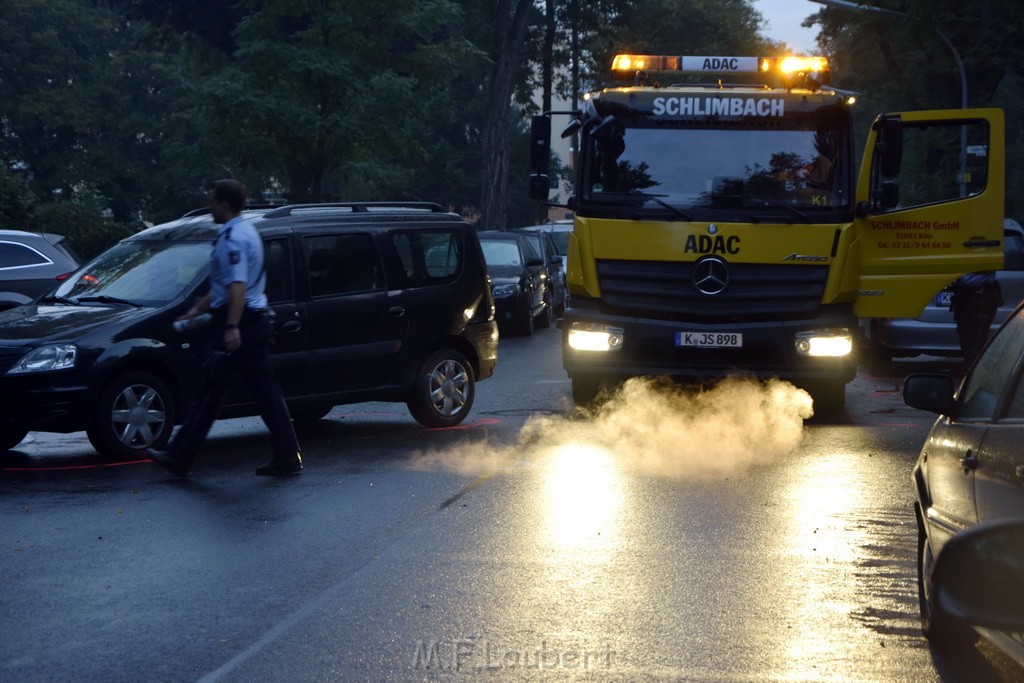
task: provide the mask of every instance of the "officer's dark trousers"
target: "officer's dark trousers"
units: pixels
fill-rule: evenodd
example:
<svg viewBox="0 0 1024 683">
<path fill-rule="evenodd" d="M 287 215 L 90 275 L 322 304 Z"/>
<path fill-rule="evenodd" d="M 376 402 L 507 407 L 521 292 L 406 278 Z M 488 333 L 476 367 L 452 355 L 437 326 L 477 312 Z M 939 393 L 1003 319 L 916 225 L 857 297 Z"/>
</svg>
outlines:
<svg viewBox="0 0 1024 683">
<path fill-rule="evenodd" d="M 223 344 L 224 314 L 215 312 L 211 327 L 211 340 L 206 352 L 199 393 L 189 408 L 183 423 L 167 448 L 168 457 L 187 465 L 192 463 L 216 418 L 232 380 L 240 372 L 244 375 L 256 399 L 261 416 L 271 433 L 273 459 L 293 463 L 300 449 L 280 386 L 272 372 L 269 356 L 271 321 L 269 316 L 247 310 L 240 323 L 241 346 L 232 353 L 226 353 Z"/>
<path fill-rule="evenodd" d="M 972 311 L 955 312 L 954 317 L 965 365 L 972 363 L 988 341 L 990 328 L 995 316 L 995 311 Z"/>
</svg>

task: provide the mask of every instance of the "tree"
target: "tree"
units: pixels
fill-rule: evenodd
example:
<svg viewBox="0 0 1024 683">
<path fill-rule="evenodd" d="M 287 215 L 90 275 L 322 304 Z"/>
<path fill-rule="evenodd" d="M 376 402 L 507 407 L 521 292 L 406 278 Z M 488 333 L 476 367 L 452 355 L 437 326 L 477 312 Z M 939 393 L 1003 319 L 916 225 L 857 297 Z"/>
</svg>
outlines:
<svg viewBox="0 0 1024 683">
<path fill-rule="evenodd" d="M 234 37 L 239 47 L 233 64 L 209 78 L 201 88 L 214 142 L 226 156 L 226 171 L 259 179 L 260 187 L 281 186 L 293 200 L 314 201 L 335 198 L 363 199 L 395 194 L 393 188 L 407 186 L 411 167 L 423 161 L 425 151 L 414 128 L 422 109 L 416 95 L 419 81 L 433 78 L 452 57 L 445 49 L 444 33 L 447 23 L 457 18 L 457 8 L 444 0 L 403 0 L 382 4 L 321 0 L 299 4 L 284 0 L 268 0 L 240 23 Z"/>
<path fill-rule="evenodd" d="M 106 8 L 72 0 L 7 0 L 0 28 L 0 40 L 5 47 L 0 53 L 0 157 L 6 168 L 23 174 L 33 194 L 45 203 L 58 191 L 68 196 L 85 184 L 94 185 L 109 202 L 116 220 L 128 221 L 152 204 L 151 188 L 165 186 L 167 143 L 190 125 L 175 82 L 174 61 L 168 55 L 145 49 L 147 26 L 130 23 Z"/>
<path fill-rule="evenodd" d="M 480 223 L 487 229 L 505 229 L 508 225 L 507 193 L 510 162 L 510 145 L 515 122 L 522 118 L 512 105 L 518 77 L 522 70 L 522 46 L 534 8 L 531 0 L 495 0 L 493 7 L 492 21 L 488 24 L 489 36 L 494 46 L 491 56 L 492 66 L 486 95 L 487 107 L 484 123 L 482 144 L 483 160 L 482 171 L 481 216 Z"/>
</svg>

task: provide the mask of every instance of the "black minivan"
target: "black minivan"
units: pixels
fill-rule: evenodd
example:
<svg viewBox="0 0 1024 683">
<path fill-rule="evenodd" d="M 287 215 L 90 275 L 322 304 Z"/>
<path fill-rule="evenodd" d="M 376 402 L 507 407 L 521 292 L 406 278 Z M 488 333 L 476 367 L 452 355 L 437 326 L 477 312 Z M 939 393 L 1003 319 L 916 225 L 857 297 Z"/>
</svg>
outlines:
<svg viewBox="0 0 1024 683">
<path fill-rule="evenodd" d="M 439 205 L 424 203 L 343 203 L 285 206 L 244 211 L 264 239 L 268 299 L 276 317 L 272 361 L 294 420 L 317 420 L 337 405 L 366 401 L 405 401 L 417 422 L 432 427 L 456 426 L 469 414 L 475 394 L 475 382 L 492 376 L 497 357 L 498 334 L 492 297 L 479 241 L 473 227 Z M 209 329 L 175 330 L 171 323 L 207 290 L 208 264 L 217 228 L 206 209 L 129 237 L 86 264 L 41 299 L 0 314 L 0 449 L 14 448 L 30 431 L 69 432 L 84 430 L 99 453 L 114 457 L 134 457 L 150 447 L 162 448 L 198 387 L 200 365 Z M 229 393 L 220 417 L 237 417 L 258 414 L 242 381 Z"/>
</svg>

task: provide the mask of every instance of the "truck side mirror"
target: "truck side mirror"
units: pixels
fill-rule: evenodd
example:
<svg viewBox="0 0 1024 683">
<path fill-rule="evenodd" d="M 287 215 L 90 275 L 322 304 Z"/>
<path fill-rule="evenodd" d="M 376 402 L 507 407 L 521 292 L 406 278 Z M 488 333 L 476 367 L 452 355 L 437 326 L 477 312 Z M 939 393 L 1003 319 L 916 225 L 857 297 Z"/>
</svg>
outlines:
<svg viewBox="0 0 1024 683">
<path fill-rule="evenodd" d="M 528 195 L 530 199 L 546 202 L 549 198 L 550 183 L 549 178 L 546 174 L 531 173 L 529 177 L 528 188 Z"/>
<path fill-rule="evenodd" d="M 879 136 L 881 141 L 879 145 L 880 159 L 879 171 L 883 177 L 890 178 L 898 176 L 900 172 L 903 146 L 902 123 L 900 119 L 895 117 L 886 117 L 881 119 Z"/>
<path fill-rule="evenodd" d="M 883 210 L 889 210 L 898 206 L 900 201 L 900 195 L 898 182 L 892 181 L 882 181 L 880 188 L 880 208 Z"/>
<path fill-rule="evenodd" d="M 530 167 L 531 175 L 546 175 L 550 164 L 551 118 L 546 115 L 537 115 L 532 117 L 530 141 Z"/>
</svg>

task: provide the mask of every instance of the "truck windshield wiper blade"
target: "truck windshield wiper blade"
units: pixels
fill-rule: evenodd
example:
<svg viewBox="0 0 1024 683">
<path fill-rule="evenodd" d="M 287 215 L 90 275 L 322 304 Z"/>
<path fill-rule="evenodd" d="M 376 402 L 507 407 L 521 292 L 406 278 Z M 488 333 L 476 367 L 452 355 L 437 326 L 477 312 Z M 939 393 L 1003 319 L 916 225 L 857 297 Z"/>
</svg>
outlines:
<svg viewBox="0 0 1024 683">
<path fill-rule="evenodd" d="M 58 303 L 77 306 L 80 305 L 79 301 L 60 296 L 44 296 L 38 301 L 41 303 Z"/>
<path fill-rule="evenodd" d="M 629 194 L 637 195 L 654 202 L 667 209 L 675 215 L 685 221 L 690 221 L 693 219 L 692 215 L 685 212 L 665 201 L 661 199 L 656 195 L 638 191 L 635 191 Z"/>
<path fill-rule="evenodd" d="M 83 302 L 95 302 L 125 305 L 135 307 L 142 307 L 141 304 L 128 300 L 104 295 L 100 295 L 96 296 L 87 296 L 79 297 L 78 301 Z"/>
<path fill-rule="evenodd" d="M 744 195 L 743 199 L 764 202 L 764 205 L 783 208 L 788 210 L 806 222 L 812 222 L 809 215 L 793 206 L 782 201 L 768 196 L 748 195 Z"/>
</svg>

